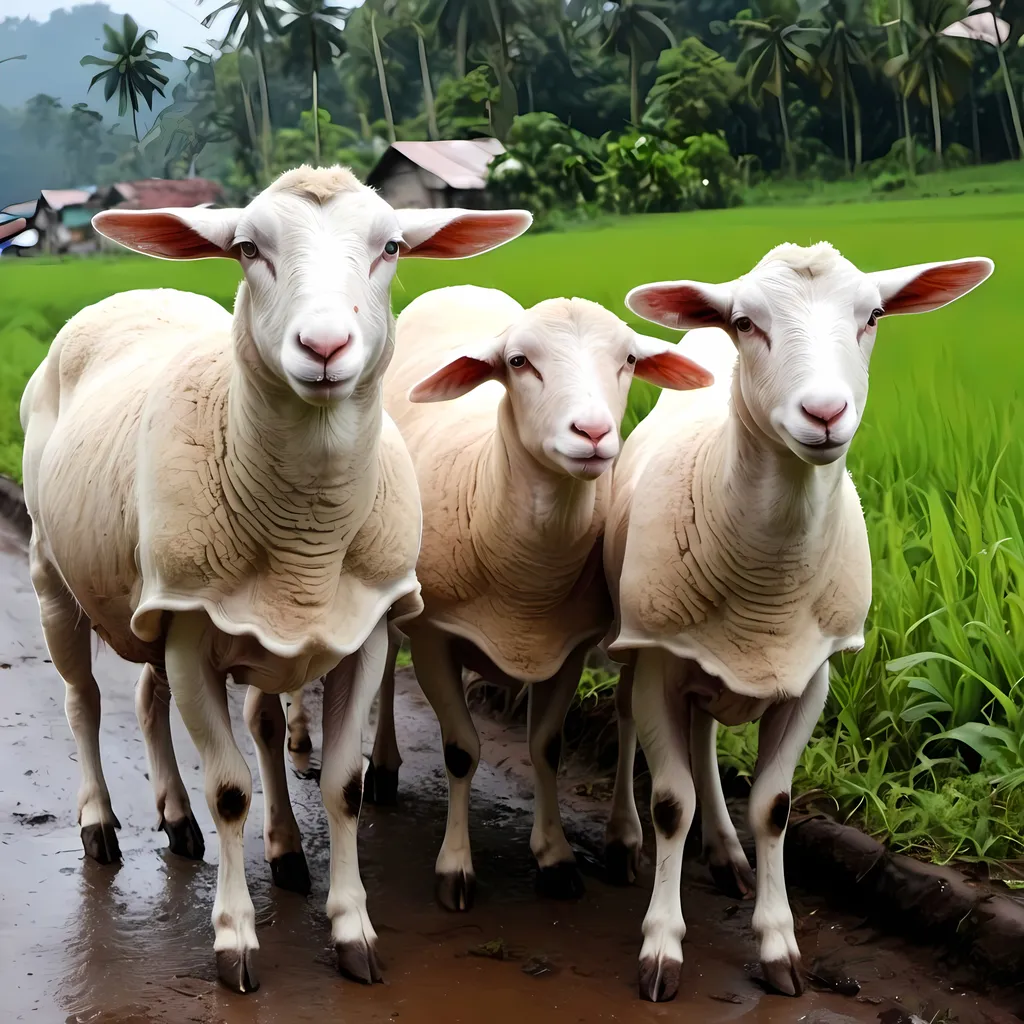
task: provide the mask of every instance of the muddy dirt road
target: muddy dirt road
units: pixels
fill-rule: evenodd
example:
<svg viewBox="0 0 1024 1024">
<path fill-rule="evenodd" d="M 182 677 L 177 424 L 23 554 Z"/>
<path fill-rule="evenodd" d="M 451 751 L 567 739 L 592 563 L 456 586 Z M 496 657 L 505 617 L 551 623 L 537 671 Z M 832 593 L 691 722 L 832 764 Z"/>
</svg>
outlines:
<svg viewBox="0 0 1024 1024">
<path fill-rule="evenodd" d="M 360 829 L 360 855 L 371 915 L 379 933 L 387 983 L 368 988 L 343 980 L 336 973 L 326 917 L 327 830 L 315 780 L 292 773 L 290 785 L 315 887 L 309 899 L 272 889 L 262 847 L 261 800 L 257 797 L 246 828 L 247 871 L 257 912 L 262 988 L 248 998 L 224 992 L 214 982 L 210 917 L 216 876 L 217 841 L 203 798 L 197 755 L 174 712 L 175 740 L 186 783 L 208 842 L 206 863 L 187 862 L 166 854 L 164 833 L 157 832 L 144 748 L 134 715 L 133 688 L 138 670 L 101 651 L 95 669 L 104 697 L 102 744 L 125 862 L 104 868 L 83 858 L 74 812 L 78 775 L 74 745 L 62 711 L 63 685 L 47 661 L 24 557 L 10 541 L 0 551 L 0 1020 L 87 1024 L 251 1024 L 398 1021 L 402 1024 L 645 1021 L 853 1024 L 900 1021 L 899 1004 L 930 1019 L 1008 1023 L 1018 1019 L 963 988 L 953 988 L 932 954 L 907 949 L 827 910 L 806 894 L 794 893 L 804 959 L 829 958 L 862 983 L 857 997 L 813 990 L 799 1001 L 765 994 L 751 976 L 750 904 L 739 905 L 713 891 L 701 864 L 687 864 L 683 905 L 689 926 L 682 990 L 676 1002 L 654 1006 L 637 1001 L 634 968 L 650 881 L 626 891 L 609 888 L 590 870 L 585 899 L 572 905 L 539 901 L 531 885 L 529 777 L 522 735 L 483 722 L 484 752 L 474 789 L 473 825 L 479 906 L 463 917 L 438 909 L 432 899 L 433 862 L 443 833 L 445 786 L 434 721 L 406 672 L 398 692 L 398 734 L 404 757 L 399 809 L 364 808 Z M 567 832 L 581 851 L 599 851 L 604 806 L 574 794 L 572 778 L 564 782 Z M 248 739 L 240 725 L 241 693 L 232 694 L 237 736 Z M 504 950 L 504 959 L 487 958 L 482 947 Z M 252 747 L 244 748 L 259 788 Z"/>
</svg>

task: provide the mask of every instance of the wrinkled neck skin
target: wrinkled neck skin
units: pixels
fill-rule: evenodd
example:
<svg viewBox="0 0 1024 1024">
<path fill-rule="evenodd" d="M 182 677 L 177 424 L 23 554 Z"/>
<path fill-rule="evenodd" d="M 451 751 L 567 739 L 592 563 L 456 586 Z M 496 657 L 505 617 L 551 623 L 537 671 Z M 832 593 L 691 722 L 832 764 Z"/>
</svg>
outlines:
<svg viewBox="0 0 1024 1024">
<path fill-rule="evenodd" d="M 818 567 L 818 556 L 837 540 L 844 520 L 840 510 L 845 469 L 845 456 L 826 466 L 812 466 L 797 457 L 781 441 L 765 436 L 747 409 L 737 378 L 733 384 L 729 417 L 708 441 L 703 471 L 703 506 L 714 513 L 708 516 L 711 531 L 720 539 L 712 551 L 744 553 L 735 563 L 756 572 L 759 567 L 784 566 L 799 575 L 802 567 L 814 574 Z"/>
<path fill-rule="evenodd" d="M 498 407 L 495 430 L 481 448 L 477 472 L 477 484 L 471 500 L 470 520 L 475 550 L 499 587 L 531 606 L 557 606 L 573 588 L 603 528 L 608 484 L 604 476 L 594 481 L 579 480 L 541 464 L 521 445 L 510 402 L 505 396 Z"/>
<path fill-rule="evenodd" d="M 363 382 L 349 398 L 329 408 L 315 407 L 299 398 L 284 381 L 270 371 L 258 353 L 250 331 L 248 296 L 244 282 L 237 297 L 233 327 L 234 363 L 228 394 L 225 464 L 227 477 L 242 505 L 237 507 L 256 532 L 267 534 L 280 542 L 282 530 L 296 530 L 318 535 L 324 544 L 345 546 L 366 519 L 377 493 L 378 443 L 381 435 L 383 407 L 382 378 L 393 347 L 393 321 L 389 326 L 389 338 L 377 366 L 368 369 Z"/>
</svg>

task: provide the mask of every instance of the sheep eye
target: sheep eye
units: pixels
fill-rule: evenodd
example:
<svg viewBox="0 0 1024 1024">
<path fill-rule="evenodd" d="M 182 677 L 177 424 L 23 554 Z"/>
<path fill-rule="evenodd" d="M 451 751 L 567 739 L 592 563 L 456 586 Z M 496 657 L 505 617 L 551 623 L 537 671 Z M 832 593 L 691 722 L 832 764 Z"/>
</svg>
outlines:
<svg viewBox="0 0 1024 1024">
<path fill-rule="evenodd" d="M 879 308 L 875 308 L 872 312 L 868 320 L 867 325 L 870 328 L 875 327 L 878 319 L 884 315 L 884 311 Z"/>
<path fill-rule="evenodd" d="M 749 333 L 753 328 L 752 321 L 747 317 L 743 316 L 736 319 L 733 325 L 738 332 L 743 333 Z"/>
<path fill-rule="evenodd" d="M 632 354 L 629 354 L 626 360 L 627 364 L 633 366 L 636 362 L 636 356 Z"/>
<path fill-rule="evenodd" d="M 396 256 L 400 247 L 398 241 L 394 240 L 389 240 L 384 247 L 384 252 L 386 256 Z"/>
<path fill-rule="evenodd" d="M 255 259 L 259 254 L 257 246 L 251 241 L 246 240 L 241 242 L 239 246 L 240 251 L 243 257 L 250 260 Z"/>
<path fill-rule="evenodd" d="M 521 368 L 526 365 L 526 357 L 522 355 L 514 355 L 508 361 L 510 366 L 514 368 Z"/>
</svg>

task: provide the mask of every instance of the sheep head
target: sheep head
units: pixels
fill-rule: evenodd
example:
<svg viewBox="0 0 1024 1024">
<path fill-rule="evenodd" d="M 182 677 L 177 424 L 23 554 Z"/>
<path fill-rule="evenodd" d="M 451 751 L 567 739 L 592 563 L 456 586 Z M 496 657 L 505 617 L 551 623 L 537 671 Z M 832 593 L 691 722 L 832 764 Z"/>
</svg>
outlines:
<svg viewBox="0 0 1024 1024">
<path fill-rule="evenodd" d="M 487 381 L 498 381 L 506 390 L 516 432 L 523 447 L 539 462 L 556 473 L 594 480 L 609 468 L 619 451 L 621 422 L 634 375 L 672 389 L 700 388 L 713 382 L 710 374 L 664 341 L 639 335 L 612 313 L 595 303 L 580 299 L 550 299 L 526 310 L 500 333 L 457 355 L 413 388 L 409 398 L 416 403 L 455 399 Z"/>
<path fill-rule="evenodd" d="M 679 281 L 648 284 L 633 289 L 625 299 L 629 309 L 648 320 L 677 329 L 716 327 L 727 331 L 739 351 L 738 372 L 733 391 L 736 411 L 749 426 L 813 466 L 831 463 L 844 456 L 860 424 L 868 392 L 868 366 L 881 316 L 932 311 L 960 298 L 987 279 L 995 266 L 984 257 L 918 265 L 864 274 L 826 242 L 809 247 L 783 244 L 770 251 L 750 273 L 725 284 Z"/>
<path fill-rule="evenodd" d="M 220 257 L 239 261 L 245 278 L 236 301 L 235 315 L 251 338 L 256 360 L 304 401 L 314 406 L 329 406 L 350 396 L 363 380 L 383 374 L 391 325 L 390 289 L 398 260 L 403 257 L 462 258 L 485 252 L 524 233 L 533 218 L 525 211 L 396 210 L 344 168 L 315 169 L 302 167 L 284 174 L 242 209 L 191 208 L 143 211 L 109 210 L 93 218 L 96 230 L 124 246 L 162 259 L 180 260 Z"/>
</svg>

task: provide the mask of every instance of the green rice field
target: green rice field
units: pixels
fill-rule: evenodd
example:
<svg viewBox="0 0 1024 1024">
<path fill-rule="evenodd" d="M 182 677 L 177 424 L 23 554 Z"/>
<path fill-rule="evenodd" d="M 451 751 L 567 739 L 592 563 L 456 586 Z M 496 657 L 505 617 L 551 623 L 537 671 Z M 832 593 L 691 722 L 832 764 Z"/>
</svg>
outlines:
<svg viewBox="0 0 1024 1024">
<path fill-rule="evenodd" d="M 1020 324 L 1024 303 L 1024 193 L 829 205 L 766 206 L 622 220 L 568 233 L 528 236 L 486 257 L 453 263 L 409 261 L 401 266 L 393 294 L 396 310 L 426 289 L 459 282 L 499 286 L 526 304 L 554 295 L 585 295 L 625 316 L 622 299 L 630 287 L 648 280 L 687 277 L 718 281 L 741 274 L 777 242 L 829 240 L 864 270 L 978 254 L 996 262 L 994 278 L 961 302 L 929 315 L 885 320 L 876 345 L 867 413 L 849 459 L 869 524 L 874 566 L 874 597 L 865 651 L 834 662 L 832 695 L 825 716 L 804 759 L 798 784 L 896 847 L 938 860 L 986 860 L 998 877 L 1011 877 L 1024 857 L 1024 543 L 1024 352 Z M 19 477 L 21 436 L 16 408 L 22 387 L 60 325 L 83 306 L 117 290 L 166 285 L 203 292 L 230 307 L 239 272 L 229 261 L 185 264 L 110 257 L 54 263 L 7 259 L 0 261 L 0 471 Z M 722 735 L 723 761 L 748 774 L 757 743 L 749 728 Z M 636 390 L 627 427 L 650 407 L 651 394 Z M 588 679 L 588 688 L 599 693 L 605 681 Z"/>
</svg>

